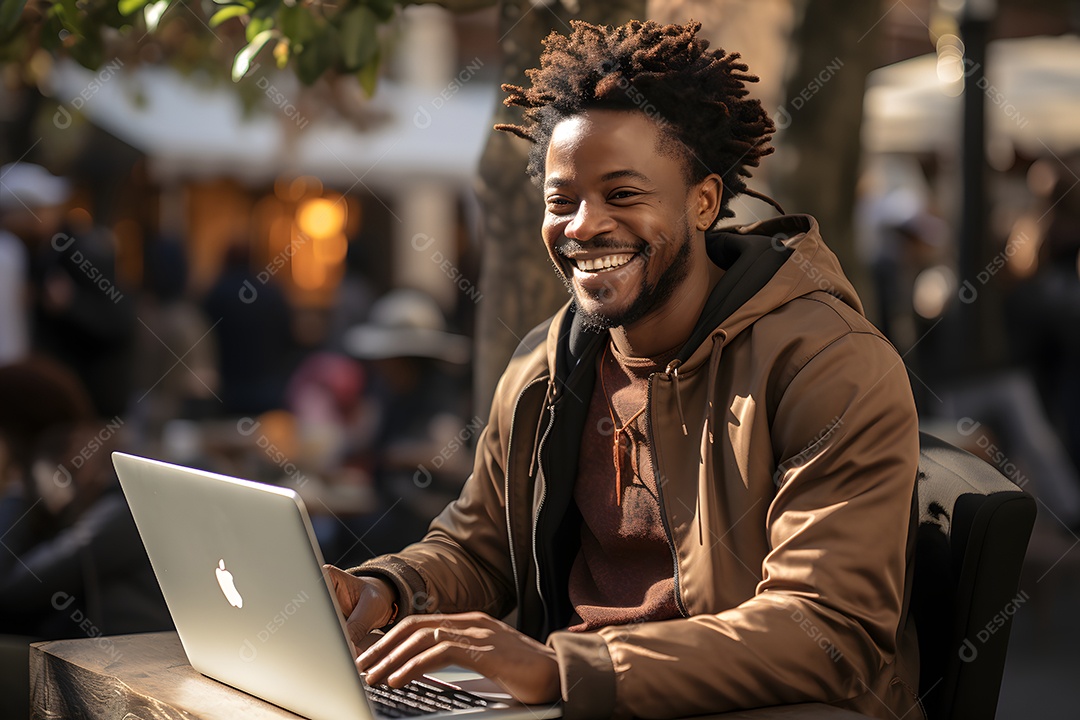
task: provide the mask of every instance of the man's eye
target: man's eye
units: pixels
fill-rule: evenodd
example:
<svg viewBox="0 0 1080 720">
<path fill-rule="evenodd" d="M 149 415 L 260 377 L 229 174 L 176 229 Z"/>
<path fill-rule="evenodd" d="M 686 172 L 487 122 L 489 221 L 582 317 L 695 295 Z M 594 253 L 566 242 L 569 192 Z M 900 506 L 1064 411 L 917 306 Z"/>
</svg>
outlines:
<svg viewBox="0 0 1080 720">
<path fill-rule="evenodd" d="M 633 198 L 639 194 L 637 192 L 629 190 L 621 190 L 613 193 L 610 197 L 613 200 L 621 200 Z"/>
</svg>

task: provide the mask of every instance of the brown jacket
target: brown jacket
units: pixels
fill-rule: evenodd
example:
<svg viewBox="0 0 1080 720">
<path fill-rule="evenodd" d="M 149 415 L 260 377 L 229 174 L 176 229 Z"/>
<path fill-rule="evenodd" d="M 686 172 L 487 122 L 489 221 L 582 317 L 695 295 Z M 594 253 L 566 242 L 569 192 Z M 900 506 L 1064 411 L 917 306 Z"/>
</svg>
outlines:
<svg viewBox="0 0 1080 720">
<path fill-rule="evenodd" d="M 399 589 L 403 613 L 482 610 L 498 617 L 518 608 L 518 627 L 554 647 L 560 662 L 566 717 L 672 717 L 786 703 L 824 701 L 878 718 L 922 717 L 914 705 L 918 671 L 914 626 L 906 622 L 913 546 L 912 508 L 918 457 L 917 417 L 904 365 L 893 348 L 863 315 L 860 302 L 810 216 L 788 216 L 708 237 L 709 256 L 726 270 L 689 344 L 668 369 L 650 378 L 648 428 L 682 619 L 611 627 L 589 634 L 562 631 L 570 614 L 564 581 L 575 556 L 579 520 L 571 500 L 581 426 L 573 424 L 589 401 L 598 337 L 581 331 L 569 306 L 527 338 L 499 382 L 488 426 L 479 440 L 473 473 L 459 498 L 433 522 L 426 538 L 397 554 L 374 559 L 353 571 L 386 577 Z"/>
</svg>

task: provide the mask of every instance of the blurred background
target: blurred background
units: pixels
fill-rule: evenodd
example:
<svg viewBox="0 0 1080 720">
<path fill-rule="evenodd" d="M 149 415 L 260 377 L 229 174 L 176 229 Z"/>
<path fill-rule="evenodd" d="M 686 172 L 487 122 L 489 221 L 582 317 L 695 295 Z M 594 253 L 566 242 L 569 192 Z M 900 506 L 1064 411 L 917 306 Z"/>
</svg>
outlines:
<svg viewBox="0 0 1080 720">
<path fill-rule="evenodd" d="M 108 452 L 117 449 L 292 487 L 305 498 L 326 561 L 346 567 L 415 539 L 464 482 L 497 378 L 520 338 L 567 299 L 539 239 L 541 197 L 524 176 L 525 143 L 490 128 L 517 119 L 501 105 L 500 82 L 523 84 L 549 31 L 567 32 L 570 18 L 614 24 L 636 17 L 671 22 L 698 19 L 712 44 L 740 53 L 761 80 L 753 89 L 777 123 L 776 150 L 749 183 L 793 211 L 815 214 L 875 321 L 899 349 L 909 370 L 924 428 L 982 457 L 1039 499 L 1039 516 L 1018 601 L 999 718 L 1073 717 L 1077 706 L 1080 574 L 1080 243 L 1080 3 L 1070 0 L 908 0 L 856 3 L 822 0 L 457 1 L 401 7 L 390 0 L 314 3 L 135 0 L 48 3 L 6 1 L 0 15 L 0 621 L 0 633 L 37 637 L 79 637 L 165 627 L 168 620 L 109 469 Z M 737 221 L 746 224 L 773 214 L 765 203 L 738 198 Z"/>
</svg>

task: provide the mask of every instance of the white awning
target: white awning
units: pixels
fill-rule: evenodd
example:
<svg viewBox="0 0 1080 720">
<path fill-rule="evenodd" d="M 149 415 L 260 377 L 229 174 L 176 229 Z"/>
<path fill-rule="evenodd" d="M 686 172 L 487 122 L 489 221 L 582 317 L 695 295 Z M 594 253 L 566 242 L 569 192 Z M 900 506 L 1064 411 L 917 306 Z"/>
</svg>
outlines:
<svg viewBox="0 0 1080 720">
<path fill-rule="evenodd" d="M 1070 35 L 999 40 L 989 43 L 986 72 L 972 72 L 967 80 L 986 95 L 987 127 L 989 142 L 1008 142 L 1029 155 L 1063 154 L 1080 148 L 1080 65 L 1080 37 Z M 958 151 L 962 116 L 961 82 L 939 79 L 937 55 L 930 54 L 896 63 L 869 73 L 864 105 L 863 144 L 870 152 L 939 152 L 947 155 Z"/>
<path fill-rule="evenodd" d="M 64 122 L 63 112 L 81 112 L 90 121 L 148 155 L 155 176 L 161 180 L 228 176 L 247 182 L 268 182 L 282 174 L 309 174 L 335 185 L 400 185 L 421 176 L 469 185 L 491 127 L 495 88 L 481 78 L 466 77 L 432 93 L 383 80 L 365 107 L 370 114 L 387 118 L 370 129 L 360 130 L 334 112 L 306 112 L 304 102 L 311 103 L 290 73 L 256 70 L 244 83 L 254 83 L 259 93 L 257 106 L 245 114 L 237 88 L 185 76 L 166 66 L 141 66 L 130 70 L 114 62 L 93 73 L 67 60 L 56 64 L 51 80 L 54 95 L 64 106 L 57 121 Z"/>
</svg>

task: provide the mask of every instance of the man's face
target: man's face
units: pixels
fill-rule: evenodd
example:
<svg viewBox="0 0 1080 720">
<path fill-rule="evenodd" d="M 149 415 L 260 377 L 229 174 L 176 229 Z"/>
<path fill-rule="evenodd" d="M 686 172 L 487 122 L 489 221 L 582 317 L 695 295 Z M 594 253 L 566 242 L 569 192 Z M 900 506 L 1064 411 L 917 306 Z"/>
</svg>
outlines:
<svg viewBox="0 0 1080 720">
<path fill-rule="evenodd" d="M 546 209 L 542 232 L 550 256 L 567 285 L 587 323 L 595 328 L 628 327 L 678 299 L 678 290 L 689 272 L 694 249 L 692 226 L 694 206 L 681 158 L 672 150 L 665 150 L 661 129 L 641 112 L 600 110 L 569 117 L 556 125 L 547 151 L 544 189 Z"/>
</svg>

